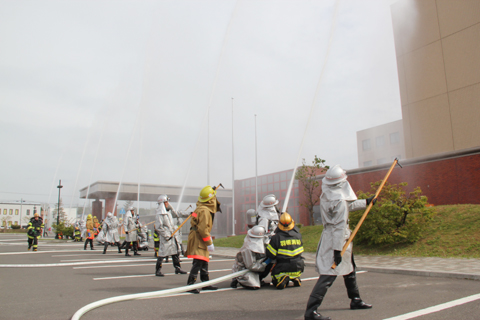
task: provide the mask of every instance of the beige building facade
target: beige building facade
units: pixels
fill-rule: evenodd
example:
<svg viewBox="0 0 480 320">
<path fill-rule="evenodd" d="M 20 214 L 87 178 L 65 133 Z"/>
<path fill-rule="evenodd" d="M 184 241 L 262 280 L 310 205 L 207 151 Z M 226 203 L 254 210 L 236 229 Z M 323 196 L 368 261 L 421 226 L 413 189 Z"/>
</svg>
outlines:
<svg viewBox="0 0 480 320">
<path fill-rule="evenodd" d="M 480 146 L 480 0 L 399 0 L 391 6 L 401 99 L 406 158 L 414 158 Z"/>
<path fill-rule="evenodd" d="M 357 131 L 357 144 L 358 164 L 359 168 L 368 167 L 376 165 L 380 165 L 386 163 L 391 163 L 396 158 L 400 160 L 405 158 L 405 148 L 403 126 L 402 120 L 398 120 L 393 122 L 388 123 L 378 126 L 359 131 Z"/>
</svg>

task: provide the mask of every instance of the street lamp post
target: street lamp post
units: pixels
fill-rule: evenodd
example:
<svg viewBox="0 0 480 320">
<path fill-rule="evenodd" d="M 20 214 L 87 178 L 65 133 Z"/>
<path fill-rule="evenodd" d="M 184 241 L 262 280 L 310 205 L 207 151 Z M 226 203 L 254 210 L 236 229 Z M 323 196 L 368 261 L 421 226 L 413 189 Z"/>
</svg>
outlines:
<svg viewBox="0 0 480 320">
<path fill-rule="evenodd" d="M 59 239 L 58 229 L 59 223 L 60 206 L 60 192 L 63 187 L 61 184 L 61 180 L 59 180 L 59 185 L 57 187 L 59 190 L 58 196 L 58 200 L 57 217 L 57 232 L 55 238 L 58 239 Z"/>
</svg>

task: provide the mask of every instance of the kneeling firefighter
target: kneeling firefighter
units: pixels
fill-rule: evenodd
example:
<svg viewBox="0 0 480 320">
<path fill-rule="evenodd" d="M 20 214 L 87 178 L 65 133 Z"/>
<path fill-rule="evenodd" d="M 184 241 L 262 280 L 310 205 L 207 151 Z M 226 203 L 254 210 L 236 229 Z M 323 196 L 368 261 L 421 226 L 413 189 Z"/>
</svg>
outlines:
<svg viewBox="0 0 480 320">
<path fill-rule="evenodd" d="M 190 231 L 189 233 L 186 253 L 187 257 L 193 259 L 192 267 L 187 281 L 187 285 L 193 285 L 196 281 L 198 272 L 200 271 L 200 278 L 202 282 L 209 281 L 209 276 L 208 271 L 209 253 L 214 251 L 214 246 L 210 233 L 212 229 L 215 215 L 217 211 L 221 212 L 220 203 L 216 197 L 216 187 L 206 186 L 201 191 L 196 204 L 196 209 L 192 214 Z M 216 286 L 211 285 L 201 288 L 204 290 L 218 290 Z M 192 293 L 201 293 L 198 289 L 188 291 Z"/>
<path fill-rule="evenodd" d="M 266 268 L 270 261 L 265 261 L 267 258 L 265 254 L 265 248 L 264 243 L 266 235 L 265 230 L 262 226 L 255 226 L 249 230 L 248 229 L 247 235 L 244 239 L 244 243 L 240 250 L 235 257 L 235 262 L 231 269 L 234 273 L 245 269 L 249 269 L 249 272 L 242 276 L 233 279 L 230 285 L 232 288 L 236 288 L 238 284 L 248 289 L 256 290 L 263 286 L 264 284 L 262 279 L 266 277 L 271 269 L 266 269 Z"/>
<path fill-rule="evenodd" d="M 291 280 L 295 286 L 300 286 L 301 284 L 300 276 L 304 270 L 304 261 L 301 254 L 304 250 L 303 246 L 302 237 L 297 227 L 295 227 L 295 222 L 287 212 L 283 212 L 279 221 L 278 228 L 275 232 L 275 235 L 271 238 L 266 251 L 267 257 L 277 260 L 271 271 L 272 282 L 276 287 L 278 289 L 284 289 Z"/>
</svg>

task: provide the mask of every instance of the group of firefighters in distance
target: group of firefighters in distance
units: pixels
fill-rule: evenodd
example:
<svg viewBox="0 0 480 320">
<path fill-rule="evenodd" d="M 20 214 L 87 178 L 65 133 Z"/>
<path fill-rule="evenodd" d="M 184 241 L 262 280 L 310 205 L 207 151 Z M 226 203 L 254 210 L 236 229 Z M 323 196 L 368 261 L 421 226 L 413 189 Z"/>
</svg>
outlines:
<svg viewBox="0 0 480 320">
<path fill-rule="evenodd" d="M 364 209 L 370 204 L 374 205 L 376 201 L 374 197 L 358 200 L 347 179 L 346 173 L 338 164 L 328 169 L 322 181 L 322 193 L 320 199 L 320 212 L 324 228 L 317 249 L 315 268 L 319 277 L 309 296 L 304 316 L 305 320 L 331 320 L 331 317 L 322 316 L 317 310 L 338 275 L 343 276 L 351 309 L 368 309 L 373 307 L 361 300 L 357 282 L 351 242 L 342 255 L 342 250 L 350 236 L 349 219 L 349 212 Z M 248 269 L 247 273 L 233 279 L 230 286 L 235 288 L 239 285 L 247 289 L 254 290 L 271 285 L 263 280 L 271 273 L 272 284 L 278 289 L 285 289 L 291 282 L 293 287 L 301 287 L 301 277 L 305 264 L 301 254 L 304 250 L 301 234 L 290 214 L 286 212 L 281 213 L 277 207 L 278 201 L 274 194 L 265 196 L 254 213 L 256 217 L 254 226 L 249 229 L 232 267 L 233 272 Z M 169 203 L 168 195 L 158 196 L 154 229 L 155 253 L 157 259 L 155 276 L 163 277 L 162 268 L 163 261 L 171 256 L 176 274 L 187 274 L 180 266 L 180 254 L 192 259 L 192 266 L 187 278 L 187 285 L 193 285 L 196 281 L 199 272 L 202 283 L 209 280 L 208 266 L 210 255 L 215 249 L 211 235 L 215 214 L 221 211 L 215 187 L 207 186 L 201 190 L 195 209 L 191 214 L 175 211 Z M 137 256 L 137 240 L 137 231 L 143 228 L 135 216 L 134 209 L 130 208 L 123 223 L 126 235 L 125 244 L 127 257 L 130 246 Z M 119 224 L 114 215 L 109 212 L 102 225 L 105 245 L 104 252 L 109 244 L 116 244 L 121 254 L 118 232 Z M 37 240 L 43 228 L 43 221 L 36 212 L 28 227 L 28 249 L 37 250 Z M 180 219 L 190 219 L 190 231 L 188 237 L 186 253 L 183 250 L 177 224 Z M 101 225 L 89 216 L 86 222 L 87 238 L 84 247 L 85 250 L 88 242 L 93 250 L 92 240 Z M 216 286 L 206 285 L 201 290 L 218 290 Z M 187 292 L 199 294 L 200 290 L 192 289 Z"/>
</svg>

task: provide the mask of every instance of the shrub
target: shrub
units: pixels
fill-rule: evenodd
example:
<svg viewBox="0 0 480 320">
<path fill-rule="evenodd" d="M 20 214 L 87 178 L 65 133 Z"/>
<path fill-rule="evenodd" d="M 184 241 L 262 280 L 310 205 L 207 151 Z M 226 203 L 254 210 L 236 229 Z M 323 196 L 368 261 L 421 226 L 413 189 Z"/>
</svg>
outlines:
<svg viewBox="0 0 480 320">
<path fill-rule="evenodd" d="M 20 229 L 20 225 L 12 225 L 11 228 L 14 229 Z"/>
<path fill-rule="evenodd" d="M 355 242 L 360 244 L 375 245 L 388 245 L 404 243 L 413 243 L 420 239 L 429 222 L 431 221 L 434 212 L 432 208 L 425 206 L 429 203 L 427 197 L 423 195 L 419 186 L 407 195 L 404 189 L 407 185 L 406 181 L 398 185 L 390 184 L 387 182 L 380 193 L 376 203 L 372 208 L 359 230 L 355 238 Z M 366 199 L 374 194 L 382 181 L 371 183 L 371 189 L 370 193 L 364 193 L 360 190 L 357 195 L 359 199 Z M 352 229 L 356 226 L 365 211 L 350 212 L 350 221 Z"/>
</svg>

